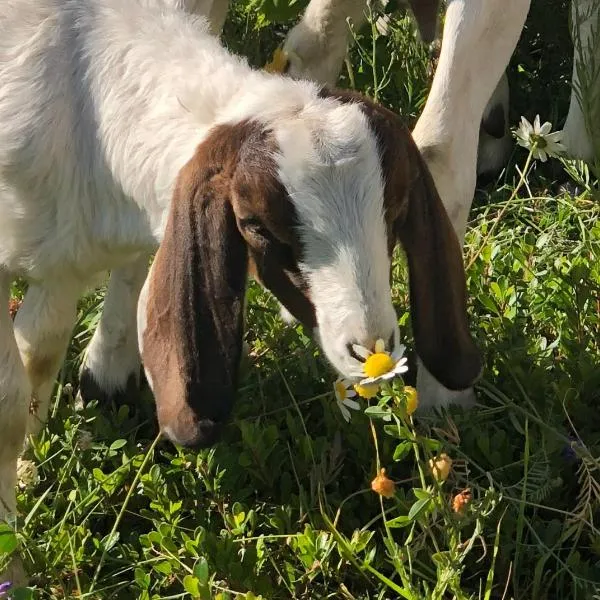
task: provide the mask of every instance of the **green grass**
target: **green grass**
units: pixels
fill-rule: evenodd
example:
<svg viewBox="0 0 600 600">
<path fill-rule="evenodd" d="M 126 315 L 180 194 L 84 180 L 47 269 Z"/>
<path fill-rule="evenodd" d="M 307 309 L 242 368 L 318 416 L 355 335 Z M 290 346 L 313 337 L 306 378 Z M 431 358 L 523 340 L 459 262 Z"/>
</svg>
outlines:
<svg viewBox="0 0 600 600">
<path fill-rule="evenodd" d="M 532 166 L 515 194 L 527 153 L 517 149 L 508 169 L 498 182 L 477 194 L 465 247 L 472 327 L 486 356 L 486 372 L 478 388 L 478 407 L 467 413 L 455 408 L 438 418 L 405 418 L 399 388 L 390 392 L 369 415 L 357 414 L 349 425 L 343 421 L 331 393 L 332 371 L 302 328 L 283 326 L 273 299 L 255 286 L 249 287 L 247 340 L 252 350 L 244 368 L 234 419 L 217 448 L 193 454 L 157 440 L 152 401 L 147 393 L 140 399 L 138 412 L 101 410 L 95 403 L 77 411 L 72 397 L 81 354 L 97 322 L 102 296 L 93 294 L 82 303 L 70 355 L 62 371 L 48 427 L 26 455 L 38 465 L 39 480 L 19 490 L 19 544 L 33 583 L 14 598 L 163 599 L 171 598 L 360 599 L 589 599 L 600 592 L 600 461 L 600 210 L 595 189 L 580 165 L 567 165 L 579 188 L 575 195 L 560 190 L 553 180 L 564 175 L 563 165 Z M 375 40 L 378 74 L 374 78 L 368 29 L 352 54 L 354 84 L 414 120 L 427 90 L 427 54 L 414 42 L 408 20 L 399 19 L 391 37 Z M 246 12 L 249 4 L 239 3 L 226 29 L 228 39 L 260 65 L 278 41 L 263 12 Z M 394 297 L 404 337 L 410 340 L 406 280 L 400 256 L 395 269 Z M 447 482 L 438 484 L 428 475 L 427 458 L 444 451 L 455 461 Z M 369 488 L 380 466 L 396 483 L 396 497 L 384 500 Z M 451 497 L 468 486 L 474 498 L 462 517 L 451 511 Z M 536 65 L 553 83 L 570 70 L 569 64 Z M 564 88 L 555 101 L 541 116 L 564 112 Z M 384 77 L 390 59 L 399 75 Z M 525 70 L 512 69 L 515 86 Z M 528 50 L 521 45 L 515 59 L 516 65 Z M 245 50 L 238 42 L 245 31 Z M 518 114 L 531 114 L 517 104 Z"/>
</svg>

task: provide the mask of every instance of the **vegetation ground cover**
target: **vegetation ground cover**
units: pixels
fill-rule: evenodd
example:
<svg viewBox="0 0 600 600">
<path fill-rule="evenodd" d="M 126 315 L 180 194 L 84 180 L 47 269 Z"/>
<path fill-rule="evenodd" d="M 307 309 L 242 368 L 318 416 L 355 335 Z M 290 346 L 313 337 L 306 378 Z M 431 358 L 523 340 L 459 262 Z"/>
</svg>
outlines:
<svg viewBox="0 0 600 600">
<path fill-rule="evenodd" d="M 35 478 L 22 473 L 18 501 L 20 515 L 16 539 L 32 579 L 31 589 L 16 592 L 14 598 L 165 599 L 171 598 L 232 599 L 440 599 L 444 598 L 589 599 L 600 594 L 600 532 L 597 525 L 600 494 L 600 212 L 595 171 L 572 161 L 529 162 L 526 149 L 516 148 L 509 165 L 498 180 L 477 191 L 465 247 L 472 327 L 485 354 L 486 366 L 474 411 L 452 409 L 439 416 L 408 418 L 400 411 L 402 391 L 391 390 L 368 415 L 356 413 L 347 425 L 336 406 L 331 385 L 335 376 L 303 328 L 283 325 L 273 298 L 253 285 L 248 291 L 247 357 L 233 420 L 217 448 L 190 453 L 157 439 L 153 403 L 147 391 L 136 402 L 136 409 L 76 405 L 77 371 L 103 305 L 100 291 L 82 300 L 69 356 L 59 376 L 49 425 L 25 456 L 38 467 Z M 559 126 L 568 104 L 571 49 L 567 26 L 567 1 L 536 0 L 509 72 L 513 93 L 511 123 L 539 115 Z M 409 17 L 392 17 L 387 36 L 368 26 L 360 32 L 340 85 L 355 87 L 398 111 L 412 125 L 424 101 L 433 70 L 430 53 L 416 41 Z M 302 5 L 290 1 L 244 0 L 234 4 L 225 31 L 226 44 L 258 66 L 265 63 Z M 404 339 L 412 347 L 405 268 L 399 252 L 394 267 L 394 299 Z M 443 452 L 454 460 L 448 480 L 436 481 L 428 471 L 428 459 Z M 382 467 L 397 491 L 390 500 L 371 491 L 371 481 Z M 468 487 L 473 499 L 458 513 L 453 498 Z M 11 536 L 2 536 L 0 555 L 13 550 Z M 405 382 L 414 384 L 414 356 Z"/>
</svg>

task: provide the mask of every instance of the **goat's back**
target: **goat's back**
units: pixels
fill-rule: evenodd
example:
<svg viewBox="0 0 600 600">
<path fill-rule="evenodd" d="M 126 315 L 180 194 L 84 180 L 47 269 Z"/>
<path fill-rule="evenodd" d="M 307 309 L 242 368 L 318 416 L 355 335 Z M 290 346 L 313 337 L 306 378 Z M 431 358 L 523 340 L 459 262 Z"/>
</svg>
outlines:
<svg viewBox="0 0 600 600">
<path fill-rule="evenodd" d="M 86 268 L 93 268 L 84 255 L 100 257 L 99 246 L 147 245 L 157 224 L 151 220 L 170 193 L 170 186 L 179 168 L 184 164 L 203 133 L 202 124 L 188 115 L 178 98 L 178 90 L 190 77 L 190 70 L 206 71 L 206 79 L 218 64 L 236 63 L 206 31 L 206 21 L 147 0 L 15 0 L 0 4 L 0 210 L 0 228 L 6 235 L 0 243 L 0 263 L 14 270 L 49 269 L 50 263 L 63 264 L 68 257 Z"/>
</svg>

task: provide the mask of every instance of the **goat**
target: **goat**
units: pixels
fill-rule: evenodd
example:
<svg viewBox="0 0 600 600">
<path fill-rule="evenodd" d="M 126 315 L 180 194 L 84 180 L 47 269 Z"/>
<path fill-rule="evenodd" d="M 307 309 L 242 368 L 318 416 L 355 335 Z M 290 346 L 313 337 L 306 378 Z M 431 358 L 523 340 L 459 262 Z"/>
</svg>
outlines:
<svg viewBox="0 0 600 600">
<path fill-rule="evenodd" d="M 365 0 L 311 0 L 300 20 L 289 32 L 283 44 L 283 51 L 286 57 L 285 72 L 296 78 L 306 78 L 329 84 L 336 84 L 351 38 L 347 19 L 357 31 L 364 23 L 367 15 Z M 509 90 L 507 77 L 503 74 L 490 96 L 481 120 L 477 172 L 482 179 L 495 175 L 503 168 L 512 147 L 511 138 L 508 128 L 508 112 Z M 421 37 L 427 43 L 433 41 L 436 31 L 438 0 L 410 0 L 409 4 L 418 24 Z"/>
<path fill-rule="evenodd" d="M 214 443 L 232 411 L 242 342 L 244 294 L 249 271 L 315 336 L 328 360 L 342 374 L 355 373 L 361 366 L 351 347 L 355 342 L 369 347 L 380 337 L 397 346 L 400 337 L 390 291 L 390 256 L 398 240 L 405 248 L 409 269 L 413 326 L 418 354 L 436 379 L 454 391 L 470 387 L 479 375 L 482 361 L 467 327 L 465 278 L 460 247 L 429 172 L 408 131 L 394 114 L 356 94 L 325 89 L 314 83 L 252 70 L 244 60 L 230 55 L 210 33 L 206 21 L 169 6 L 137 0 L 15 0 L 0 7 L 0 231 L 0 302 L 7 306 L 10 286 L 16 275 L 26 277 L 30 286 L 13 325 L 6 309 L 0 313 L 0 520 L 15 512 L 15 464 L 27 432 L 35 432 L 44 419 L 55 375 L 65 355 L 75 317 L 77 299 L 98 273 L 117 268 L 122 289 L 110 288 L 106 301 L 114 319 L 122 317 L 128 337 L 120 342 L 125 347 L 135 346 L 129 321 L 138 319 L 138 344 L 163 434 L 180 445 L 205 446 Z M 142 277 L 148 255 L 157 252 L 147 277 Z M 137 309 L 131 301 L 141 286 Z M 129 301 L 116 310 L 120 296 Z"/>
<path fill-rule="evenodd" d="M 345 19 L 350 19 L 356 29 L 366 20 L 366 3 L 362 0 L 311 0 L 299 23 L 289 32 L 282 47 L 287 57 L 286 72 L 297 78 L 307 78 L 322 82 L 335 83 L 342 65 L 349 39 L 349 31 Z M 496 173 L 502 168 L 510 150 L 510 137 L 507 126 L 509 94 L 507 77 L 503 74 L 488 99 L 481 123 L 477 169 L 478 174 L 485 175 Z M 574 48 L 572 91 L 568 115 L 563 130 L 563 141 L 571 156 L 590 161 L 593 157 L 593 145 L 578 98 L 579 72 L 577 65 L 579 48 Z M 598 45 L 591 39 L 596 20 L 594 9 L 594 0 L 572 0 L 572 21 L 580 37 L 584 56 L 588 51 L 588 44 L 592 44 L 592 52 L 598 52 Z M 435 36 L 439 0 L 410 0 L 409 3 L 418 23 L 422 39 L 429 43 Z M 493 0 L 483 3 L 470 0 L 452 0 L 448 3 L 465 1 L 469 9 L 484 14 L 505 5 L 501 0 Z M 514 28 L 520 32 L 522 28 L 521 18 L 517 18 L 513 23 Z M 502 33 L 493 29 L 485 33 L 486 37 L 496 37 Z M 444 40 L 455 25 L 451 24 L 445 29 Z M 487 41 L 479 38 L 480 50 L 485 48 Z M 465 63 L 459 67 L 466 71 L 469 63 Z M 489 55 L 490 59 L 496 62 L 496 57 Z M 455 42 L 447 41 L 446 47 Z"/>
<path fill-rule="evenodd" d="M 445 15 L 440 58 L 426 104 L 413 131 L 413 136 L 429 168 L 459 239 L 463 240 L 476 182 L 476 175 L 497 170 L 502 166 L 511 144 L 507 129 L 508 101 L 508 83 L 504 71 L 517 43 L 529 10 L 530 0 L 449 0 Z M 365 0 L 311 0 L 300 21 L 288 34 L 283 45 L 287 60 L 283 70 L 293 77 L 332 82 L 336 80 L 345 55 L 348 38 L 347 17 L 358 27 L 366 19 Z M 563 142 L 570 156 L 587 160 L 593 160 L 593 144 L 577 94 L 579 86 L 578 48 L 575 49 L 570 107 L 563 131 Z M 580 36 L 584 62 L 591 51 L 598 54 L 600 46 L 592 37 L 598 14 L 593 10 L 595 0 L 572 0 L 573 38 Z M 452 402 L 469 403 L 474 398 L 471 391 L 455 393 L 444 389 L 423 369 L 419 369 L 418 386 L 425 405 L 445 405 Z M 439 1 L 435 0 L 409 0 L 423 39 L 429 41 L 434 38 Z"/>
</svg>

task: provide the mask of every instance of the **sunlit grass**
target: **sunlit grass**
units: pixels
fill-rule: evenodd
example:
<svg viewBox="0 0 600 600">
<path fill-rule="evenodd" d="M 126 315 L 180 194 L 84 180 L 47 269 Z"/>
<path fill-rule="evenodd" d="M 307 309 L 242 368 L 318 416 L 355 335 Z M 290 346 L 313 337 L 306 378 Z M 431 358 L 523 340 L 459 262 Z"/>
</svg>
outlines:
<svg viewBox="0 0 600 600">
<path fill-rule="evenodd" d="M 331 387 L 334 375 L 302 328 L 283 325 L 273 299 L 254 285 L 248 291 L 247 357 L 234 418 L 218 447 L 194 454 L 157 439 L 152 399 L 146 391 L 138 401 L 136 413 L 102 409 L 95 403 L 78 409 L 73 398 L 81 354 L 95 327 L 102 304 L 102 294 L 92 294 L 82 302 L 70 354 L 61 373 L 49 425 L 26 455 L 38 465 L 39 483 L 20 489 L 18 542 L 33 584 L 14 598 L 162 599 L 173 598 L 356 599 L 435 598 L 591 599 L 600 584 L 600 532 L 597 524 L 600 490 L 600 209 L 589 172 L 575 162 L 542 168 L 519 149 L 498 182 L 477 194 L 465 247 L 472 328 L 486 356 L 486 368 L 474 411 L 453 409 L 438 416 L 405 416 L 400 388 L 389 389 L 367 414 L 355 414 L 347 425 L 336 407 Z M 371 44 L 368 29 L 352 54 L 354 84 L 415 119 L 427 84 L 426 54 L 417 47 L 404 18 L 392 26 L 392 34 Z M 262 38 L 253 60 L 263 62 L 277 42 L 268 29 L 252 30 L 256 22 L 239 2 L 227 32 L 248 31 L 248 39 Z M 394 297 L 404 337 L 411 348 L 405 272 L 400 256 L 394 271 Z M 373 76 L 373 69 L 387 69 L 390 60 L 402 61 L 398 47 L 416 63 L 402 80 Z M 453 460 L 447 481 L 432 478 L 428 461 L 444 452 Z M 395 485 L 395 496 L 389 499 L 374 492 L 370 484 L 382 467 Z M 561 190 L 554 180 L 566 170 L 578 187 L 576 194 Z M 472 498 L 458 514 L 454 498 L 468 487 Z M 365 49 L 374 48 L 381 55 L 374 65 Z M 414 367 L 405 379 L 413 384 Z"/>
</svg>

